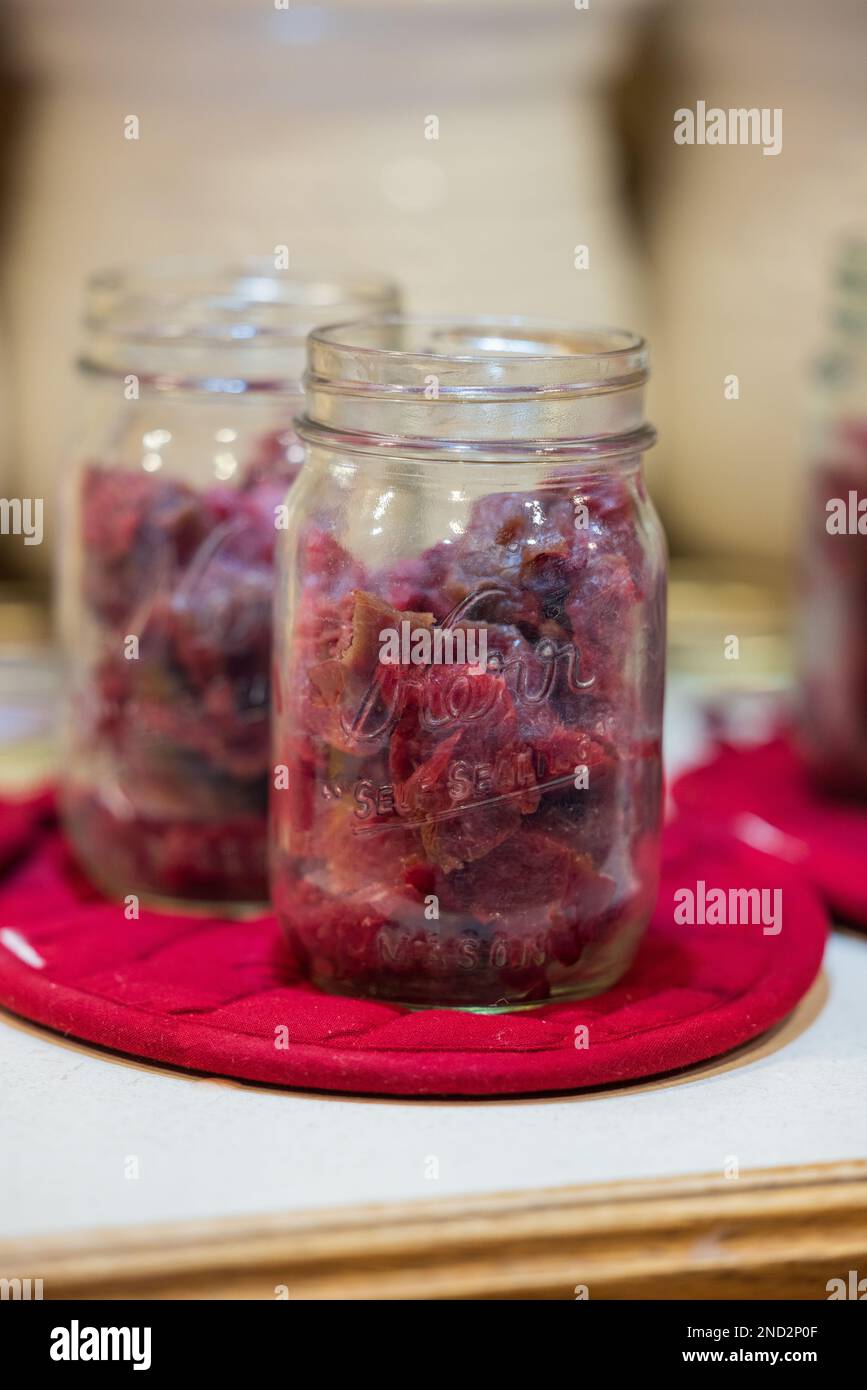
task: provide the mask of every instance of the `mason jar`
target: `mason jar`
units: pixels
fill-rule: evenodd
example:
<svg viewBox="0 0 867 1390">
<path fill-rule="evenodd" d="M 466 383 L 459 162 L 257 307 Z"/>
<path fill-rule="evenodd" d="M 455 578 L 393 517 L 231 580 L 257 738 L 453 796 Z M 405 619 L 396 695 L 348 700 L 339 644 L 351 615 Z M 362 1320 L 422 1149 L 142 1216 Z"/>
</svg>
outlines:
<svg viewBox="0 0 867 1390">
<path fill-rule="evenodd" d="M 397 292 L 384 281 L 305 278 L 275 270 L 274 261 L 219 265 L 171 261 L 143 269 L 97 275 L 87 286 L 84 349 L 80 360 L 82 423 L 64 501 L 59 600 L 67 667 L 61 806 L 65 831 L 89 876 L 110 895 L 219 905 L 260 903 L 267 898 L 267 809 L 273 556 L 279 510 L 304 454 L 291 425 L 299 403 L 305 336 L 315 322 L 396 307 Z"/>
<path fill-rule="evenodd" d="M 296 426 L 305 444 L 305 467 L 289 497 L 286 529 L 279 536 L 275 620 L 272 892 L 297 967 L 322 989 L 407 1004 L 494 1010 L 601 992 L 627 968 L 654 905 L 658 877 L 665 630 L 665 543 L 642 473 L 642 454 L 655 438 L 642 413 L 648 351 L 635 335 L 510 319 L 446 320 L 387 317 L 315 331 L 309 339 L 305 413 Z"/>
<path fill-rule="evenodd" d="M 830 340 L 815 367 L 810 404 L 810 468 L 805 503 L 798 612 L 800 676 L 799 711 L 800 746 L 816 782 L 830 791 L 867 798 L 867 241 L 853 240 L 842 244 L 835 267 Z"/>
</svg>

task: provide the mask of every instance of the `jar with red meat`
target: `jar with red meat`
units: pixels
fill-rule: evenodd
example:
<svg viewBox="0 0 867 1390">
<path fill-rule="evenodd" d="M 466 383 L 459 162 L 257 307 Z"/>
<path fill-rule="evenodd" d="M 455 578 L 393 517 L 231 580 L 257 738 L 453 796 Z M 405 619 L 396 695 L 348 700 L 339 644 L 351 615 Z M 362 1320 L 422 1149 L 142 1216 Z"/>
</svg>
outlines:
<svg viewBox="0 0 867 1390">
<path fill-rule="evenodd" d="M 305 412 L 298 425 L 307 456 L 279 543 L 275 622 L 272 892 L 297 967 L 324 990 L 424 1006 L 495 1010 L 596 993 L 616 981 L 629 964 L 654 905 L 658 873 L 665 632 L 665 542 L 642 473 L 642 454 L 655 438 L 642 413 L 648 356 L 643 341 L 628 333 L 506 320 L 445 321 L 388 317 L 313 332 L 309 341 Z"/>
<path fill-rule="evenodd" d="M 836 268 L 833 304 L 833 332 L 827 349 L 817 363 L 811 401 L 810 471 L 806 492 L 798 612 L 800 671 L 800 745 L 813 776 L 826 790 L 867 798 L 867 241 L 849 241 L 842 246 Z"/>
<path fill-rule="evenodd" d="M 81 376 L 82 424 L 66 489 L 59 600 L 68 671 L 61 809 L 68 838 L 93 881 L 114 896 L 241 906 L 267 899 L 267 800 L 270 760 L 270 676 L 274 549 L 288 490 L 299 470 L 304 453 L 291 425 L 300 400 L 305 335 L 315 323 L 397 307 L 396 293 L 385 281 L 334 282 L 276 271 L 274 261 L 222 266 L 172 261 L 138 271 L 100 274 L 88 285 Z"/>
</svg>

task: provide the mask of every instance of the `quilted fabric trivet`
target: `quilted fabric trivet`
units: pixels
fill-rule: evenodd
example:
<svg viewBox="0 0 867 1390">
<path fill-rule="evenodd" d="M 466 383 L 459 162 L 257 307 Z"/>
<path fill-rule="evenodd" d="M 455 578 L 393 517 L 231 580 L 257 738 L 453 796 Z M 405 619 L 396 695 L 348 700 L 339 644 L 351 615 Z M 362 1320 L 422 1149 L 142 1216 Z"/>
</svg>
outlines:
<svg viewBox="0 0 867 1390">
<path fill-rule="evenodd" d="M 715 819 L 742 838 L 800 866 L 811 879 L 834 917 L 857 926 L 867 927 L 867 804 L 824 795 L 811 784 L 788 737 L 783 733 L 769 741 L 752 747 L 721 742 L 710 761 L 682 775 L 673 786 L 674 803 L 687 815 Z"/>
<path fill-rule="evenodd" d="M 138 920 L 126 920 L 122 906 L 102 899 L 73 869 L 45 799 L 24 804 L 0 803 L 0 1000 L 11 1011 L 61 1032 L 126 1054 L 203 1072 L 291 1087 L 401 1096 L 478 1096 L 537 1093 L 623 1082 L 675 1070 L 720 1055 L 759 1035 L 787 1015 L 805 994 L 820 966 L 828 923 L 814 891 L 798 870 L 702 822 L 675 824 L 666 834 L 662 886 L 654 920 L 632 970 L 618 986 L 592 1000 L 547 1005 L 531 1011 L 489 1016 L 441 1010 L 411 1012 L 389 1005 L 325 995 L 294 977 L 272 917 L 238 922 L 143 912 Z M 675 925 L 673 907 L 676 890 L 699 887 L 780 889 L 783 914 L 780 933 L 768 935 L 762 925 Z"/>
</svg>

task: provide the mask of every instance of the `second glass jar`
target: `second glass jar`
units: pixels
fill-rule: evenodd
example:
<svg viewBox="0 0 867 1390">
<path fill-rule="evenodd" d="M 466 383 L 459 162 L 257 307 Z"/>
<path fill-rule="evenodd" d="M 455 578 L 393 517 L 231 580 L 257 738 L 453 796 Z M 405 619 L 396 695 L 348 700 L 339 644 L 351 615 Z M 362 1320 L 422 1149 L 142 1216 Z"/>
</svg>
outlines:
<svg viewBox="0 0 867 1390">
<path fill-rule="evenodd" d="M 266 817 L 270 759 L 270 675 L 274 545 L 285 497 L 304 456 L 291 424 L 299 408 L 306 333 L 324 319 L 397 307 L 396 290 L 381 280 L 338 281 L 279 272 L 266 260 L 227 265 L 171 260 L 138 270 L 100 274 L 87 287 L 85 347 L 80 364 L 82 430 L 66 490 L 59 597 L 66 658 L 66 731 L 61 803 L 66 831 L 89 877 L 112 896 L 201 903 L 216 907 L 260 905 L 268 898 Z"/>
<path fill-rule="evenodd" d="M 460 322 L 387 318 L 313 332 L 309 341 L 305 415 L 297 426 L 306 446 L 306 465 L 290 496 L 288 528 L 280 539 L 275 627 L 271 893 L 299 967 L 321 988 L 415 1005 L 496 1009 L 596 993 L 616 981 L 629 964 L 654 905 L 658 874 L 665 627 L 665 544 L 642 474 L 642 453 L 655 437 L 642 416 L 647 350 L 634 335 L 507 320 Z"/>
<path fill-rule="evenodd" d="M 834 281 L 832 330 L 827 348 L 815 366 L 810 405 L 810 466 L 799 569 L 798 635 L 800 748 L 814 780 L 825 791 L 867 799 L 867 240 L 848 240 L 839 250 Z"/>
</svg>

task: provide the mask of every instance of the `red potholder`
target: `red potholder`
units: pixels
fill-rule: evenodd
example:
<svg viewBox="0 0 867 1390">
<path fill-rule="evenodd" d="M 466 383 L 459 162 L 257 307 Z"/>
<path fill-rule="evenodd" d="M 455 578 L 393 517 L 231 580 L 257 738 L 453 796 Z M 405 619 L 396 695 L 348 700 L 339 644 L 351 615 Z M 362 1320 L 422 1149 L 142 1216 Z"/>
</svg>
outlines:
<svg viewBox="0 0 867 1390">
<path fill-rule="evenodd" d="M 761 1033 L 784 1017 L 806 992 L 820 967 L 827 920 L 816 896 L 799 871 L 708 826 L 676 825 L 667 832 L 661 893 L 651 928 L 630 973 L 618 986 L 593 999 L 494 1016 L 439 1010 L 414 1012 L 380 1003 L 329 996 L 292 976 L 273 917 L 237 922 L 169 915 L 143 910 L 138 920 L 126 920 L 121 906 L 102 899 L 72 868 L 58 832 L 44 822 L 44 806 L 22 811 L 29 819 L 30 853 L 21 860 L 19 844 L 0 838 L 0 863 L 7 842 L 16 863 L 0 884 L 0 1004 L 61 1032 L 129 1054 L 204 1072 L 294 1087 L 379 1094 L 480 1096 L 562 1090 L 630 1080 L 677 1069 L 724 1053 Z M 785 915 L 779 935 L 765 935 L 762 927 L 674 925 L 673 893 L 702 880 L 709 887 L 780 888 Z"/>
<path fill-rule="evenodd" d="M 788 736 L 782 734 L 756 747 L 721 742 L 709 762 L 682 775 L 673 786 L 674 802 L 682 812 L 716 819 L 746 841 L 801 866 L 813 882 L 833 915 L 847 922 L 867 928 L 867 804 L 823 795 L 810 781 Z"/>
</svg>

